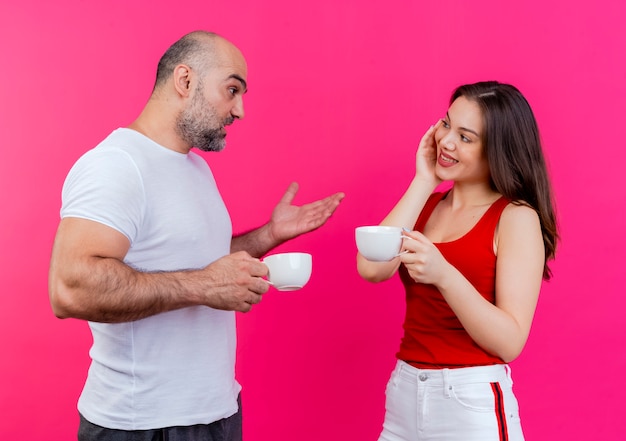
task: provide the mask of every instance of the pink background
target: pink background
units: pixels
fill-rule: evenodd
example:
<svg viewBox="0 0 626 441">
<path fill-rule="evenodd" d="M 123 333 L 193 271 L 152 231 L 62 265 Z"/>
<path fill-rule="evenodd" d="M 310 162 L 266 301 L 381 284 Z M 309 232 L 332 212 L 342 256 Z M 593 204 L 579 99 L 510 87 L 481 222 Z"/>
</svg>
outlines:
<svg viewBox="0 0 626 441">
<path fill-rule="evenodd" d="M 552 282 L 545 284 L 529 342 L 521 357 L 512 364 L 527 440 L 622 440 L 626 425 L 622 395 L 626 386 L 624 271 L 626 232 L 624 101 L 626 97 L 625 32 L 626 4 L 623 0 L 571 1 L 354 1 L 150 1 L 24 0 L 0 3 L 0 205 L 2 212 L 0 223 L 0 438 L 10 440 L 75 439 L 77 420 L 75 405 L 86 374 L 91 337 L 84 321 L 55 319 L 47 299 L 47 270 L 52 240 L 57 226 L 61 185 L 71 164 L 115 128 L 132 122 L 150 94 L 157 60 L 168 45 L 188 31 L 200 28 L 217 31 L 237 44 L 248 58 L 250 91 L 246 97 L 247 118 L 231 127 L 225 152 L 207 155 L 239 232 L 266 222 L 272 207 L 292 179 L 301 182 L 298 204 L 342 190 L 348 197 L 326 227 L 280 248 L 312 252 L 315 271 L 308 287 L 294 294 L 271 291 L 251 313 L 238 316 L 240 344 L 237 374 L 244 387 L 246 441 L 291 440 L 375 440 L 382 425 L 385 387 L 399 342 L 404 303 L 397 279 L 373 286 L 357 277 L 353 227 L 379 222 L 405 188 L 414 170 L 414 151 L 424 130 L 445 112 L 451 89 L 461 83 L 492 79 L 516 84 L 531 102 L 540 125 L 555 188 L 562 236 Z"/>
</svg>

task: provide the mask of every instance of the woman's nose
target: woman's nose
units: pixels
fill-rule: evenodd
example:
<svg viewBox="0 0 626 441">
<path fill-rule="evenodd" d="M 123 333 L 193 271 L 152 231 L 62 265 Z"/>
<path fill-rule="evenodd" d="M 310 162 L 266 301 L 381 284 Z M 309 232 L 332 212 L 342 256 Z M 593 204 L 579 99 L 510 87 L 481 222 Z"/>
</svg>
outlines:
<svg viewBox="0 0 626 441">
<path fill-rule="evenodd" d="M 439 145 L 443 148 L 447 150 L 454 150 L 455 146 L 454 142 L 450 133 L 448 133 L 442 137 L 439 142 Z"/>
</svg>

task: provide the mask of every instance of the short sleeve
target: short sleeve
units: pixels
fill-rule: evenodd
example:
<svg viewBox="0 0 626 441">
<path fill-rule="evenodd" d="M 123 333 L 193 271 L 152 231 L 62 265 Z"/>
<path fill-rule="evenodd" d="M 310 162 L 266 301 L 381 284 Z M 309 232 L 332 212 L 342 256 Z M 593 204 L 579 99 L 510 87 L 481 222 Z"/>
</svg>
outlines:
<svg viewBox="0 0 626 441">
<path fill-rule="evenodd" d="M 145 194 L 140 173 L 132 158 L 124 151 L 113 148 L 102 149 L 96 148 L 86 153 L 74 164 L 65 181 L 62 193 L 62 200 L 61 217 L 77 217 L 99 222 L 117 230 L 126 236 L 132 244 L 137 235 L 143 218 L 145 202 Z"/>
</svg>

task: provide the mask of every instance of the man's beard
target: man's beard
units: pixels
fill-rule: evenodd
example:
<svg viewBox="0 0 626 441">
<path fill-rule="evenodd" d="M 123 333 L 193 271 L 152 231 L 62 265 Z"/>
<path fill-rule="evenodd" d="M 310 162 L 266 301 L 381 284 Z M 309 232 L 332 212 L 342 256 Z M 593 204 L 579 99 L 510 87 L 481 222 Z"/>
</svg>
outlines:
<svg viewBox="0 0 626 441">
<path fill-rule="evenodd" d="M 225 136 L 221 129 L 203 129 L 200 127 L 195 127 L 195 128 L 187 126 L 187 130 L 195 129 L 194 133 L 188 132 L 189 137 L 188 141 L 191 146 L 205 152 L 218 152 L 224 149 L 226 144 Z"/>
<path fill-rule="evenodd" d="M 190 107 L 182 111 L 179 115 L 176 121 L 176 130 L 180 137 L 191 146 L 206 152 L 218 152 L 224 149 L 226 145 L 224 127 L 233 123 L 234 118 L 230 116 L 220 123 L 215 108 L 207 104 L 200 87 L 191 103 Z"/>
</svg>

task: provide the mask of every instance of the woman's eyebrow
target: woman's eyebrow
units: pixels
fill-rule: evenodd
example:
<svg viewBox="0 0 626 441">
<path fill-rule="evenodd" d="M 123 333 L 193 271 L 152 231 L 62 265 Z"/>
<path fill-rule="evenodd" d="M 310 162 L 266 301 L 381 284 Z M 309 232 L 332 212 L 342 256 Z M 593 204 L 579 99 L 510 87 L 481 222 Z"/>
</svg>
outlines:
<svg viewBox="0 0 626 441">
<path fill-rule="evenodd" d="M 472 133 L 473 134 L 478 137 L 480 137 L 480 135 L 475 131 L 471 129 L 463 127 L 459 127 L 459 131 L 460 130 Z M 449 122 L 451 120 L 450 116 L 448 112 L 446 112 L 446 116 Z"/>
</svg>

